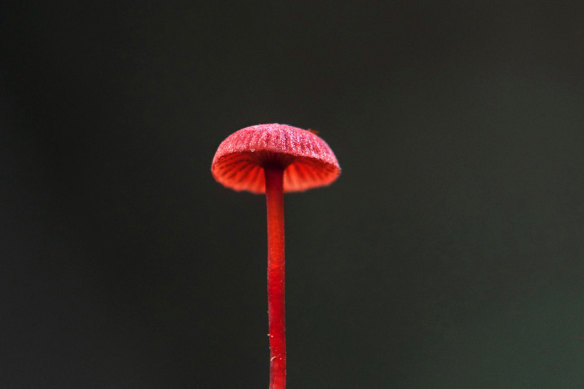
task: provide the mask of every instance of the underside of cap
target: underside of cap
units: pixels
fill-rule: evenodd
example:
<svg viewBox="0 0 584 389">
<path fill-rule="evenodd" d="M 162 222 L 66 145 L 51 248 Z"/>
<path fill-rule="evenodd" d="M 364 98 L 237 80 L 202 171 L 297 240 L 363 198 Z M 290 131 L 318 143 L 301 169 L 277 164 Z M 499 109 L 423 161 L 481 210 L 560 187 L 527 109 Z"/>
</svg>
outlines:
<svg viewBox="0 0 584 389">
<path fill-rule="evenodd" d="M 254 193 L 265 193 L 264 167 L 279 167 L 284 169 L 284 192 L 302 191 L 331 184 L 340 174 L 340 167 L 334 154 L 326 142 L 312 132 L 282 124 L 262 124 L 242 129 L 232 134 L 221 143 L 214 157 L 211 170 L 214 177 L 218 182 L 227 187 L 239 191 L 248 191 Z"/>
</svg>

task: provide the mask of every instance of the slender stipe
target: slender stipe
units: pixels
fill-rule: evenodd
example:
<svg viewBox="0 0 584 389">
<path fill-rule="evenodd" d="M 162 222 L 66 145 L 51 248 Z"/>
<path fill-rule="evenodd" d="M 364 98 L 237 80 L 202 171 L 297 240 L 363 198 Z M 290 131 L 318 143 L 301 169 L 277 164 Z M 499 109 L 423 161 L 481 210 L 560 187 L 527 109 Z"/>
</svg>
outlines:
<svg viewBox="0 0 584 389">
<path fill-rule="evenodd" d="M 269 329 L 270 355 L 270 389 L 285 389 L 286 383 L 286 347 L 285 324 L 285 248 L 284 225 L 283 180 L 283 168 L 276 167 L 274 168 L 265 168 L 267 218 L 268 244 L 268 269 L 267 274 Z"/>
</svg>

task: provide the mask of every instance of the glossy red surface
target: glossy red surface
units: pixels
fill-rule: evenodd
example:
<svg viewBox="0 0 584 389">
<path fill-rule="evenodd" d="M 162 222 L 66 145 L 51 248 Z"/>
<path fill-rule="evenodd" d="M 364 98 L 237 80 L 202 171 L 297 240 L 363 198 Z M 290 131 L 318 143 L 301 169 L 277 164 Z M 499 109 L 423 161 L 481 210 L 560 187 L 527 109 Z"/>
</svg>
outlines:
<svg viewBox="0 0 584 389">
<path fill-rule="evenodd" d="M 268 300 L 270 357 L 270 389 L 285 389 L 286 383 L 286 346 L 285 323 L 285 253 L 283 185 L 283 169 L 277 168 L 265 168 L 267 217 L 268 245 L 268 267 L 267 278 Z"/>
</svg>

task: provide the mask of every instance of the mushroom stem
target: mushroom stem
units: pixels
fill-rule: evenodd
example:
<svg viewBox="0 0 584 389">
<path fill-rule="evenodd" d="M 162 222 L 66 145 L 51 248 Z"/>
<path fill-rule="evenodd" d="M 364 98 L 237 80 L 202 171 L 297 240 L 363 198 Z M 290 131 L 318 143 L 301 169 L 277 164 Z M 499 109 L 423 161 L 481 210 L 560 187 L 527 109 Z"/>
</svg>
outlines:
<svg viewBox="0 0 584 389">
<path fill-rule="evenodd" d="M 267 211 L 268 251 L 268 271 L 267 275 L 269 330 L 270 354 L 270 389 L 285 389 L 286 383 L 286 350 L 285 327 L 285 249 L 284 226 L 283 179 L 284 168 L 279 167 L 265 167 L 265 187 Z"/>
</svg>

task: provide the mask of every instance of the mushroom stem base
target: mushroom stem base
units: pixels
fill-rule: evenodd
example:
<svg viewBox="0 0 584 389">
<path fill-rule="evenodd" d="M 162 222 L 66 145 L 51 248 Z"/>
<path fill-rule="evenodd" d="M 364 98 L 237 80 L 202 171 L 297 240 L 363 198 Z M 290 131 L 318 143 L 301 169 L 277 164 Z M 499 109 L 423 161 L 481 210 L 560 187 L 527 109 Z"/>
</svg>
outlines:
<svg viewBox="0 0 584 389">
<path fill-rule="evenodd" d="M 267 278 L 268 300 L 270 357 L 270 389 L 285 389 L 286 383 L 286 350 L 285 327 L 285 250 L 284 225 L 283 178 L 283 168 L 275 167 L 265 168 L 265 185 L 267 212 L 268 250 L 268 267 Z"/>
</svg>

